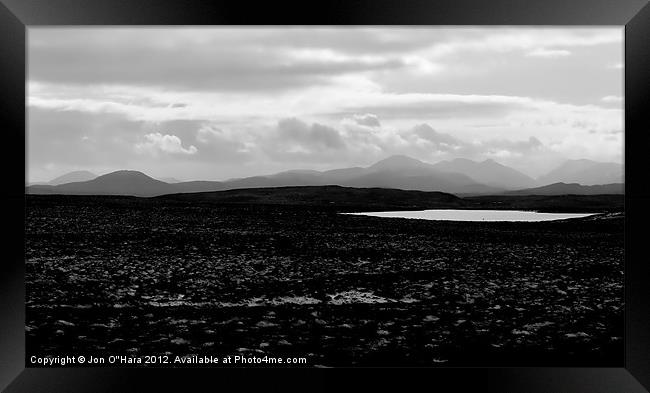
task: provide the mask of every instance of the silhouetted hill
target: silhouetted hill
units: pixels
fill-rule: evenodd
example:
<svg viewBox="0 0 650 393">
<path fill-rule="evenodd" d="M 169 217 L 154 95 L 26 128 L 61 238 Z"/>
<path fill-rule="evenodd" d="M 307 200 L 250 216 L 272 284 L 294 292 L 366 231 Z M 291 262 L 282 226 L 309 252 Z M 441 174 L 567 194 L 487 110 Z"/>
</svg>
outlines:
<svg viewBox="0 0 650 393">
<path fill-rule="evenodd" d="M 290 171 L 287 171 L 276 174 L 263 177 L 257 177 L 255 178 L 267 185 L 299 186 L 304 185 L 306 186 L 311 185 L 323 185 L 328 184 L 325 177 L 321 172 L 312 170 L 294 170 Z M 259 178 L 265 179 L 263 181 Z"/>
<path fill-rule="evenodd" d="M 176 183 L 174 184 L 169 184 L 173 187 L 174 193 L 184 192 L 188 193 L 193 192 L 206 192 L 211 191 L 224 190 L 229 188 L 223 182 L 213 181 L 187 181 L 185 182 Z"/>
<path fill-rule="evenodd" d="M 420 210 L 441 208 L 450 209 L 464 209 L 531 210 L 549 212 L 588 212 L 593 213 L 623 211 L 624 195 L 532 195 L 528 196 L 510 195 L 497 195 L 460 198 L 451 194 L 438 192 L 413 191 L 381 188 L 356 188 L 336 186 L 305 186 L 303 187 L 277 187 L 231 190 L 212 192 L 163 195 L 156 198 L 188 204 L 203 203 L 265 205 L 286 205 L 324 208 L 340 211 Z"/>
<path fill-rule="evenodd" d="M 576 183 L 584 185 L 596 185 L 603 184 L 624 183 L 624 169 L 623 165 L 615 163 L 606 163 L 593 161 L 584 159 L 578 160 L 569 160 L 557 168 L 545 175 L 538 178 L 539 184 L 551 184 L 560 182 L 567 183 Z"/>
<path fill-rule="evenodd" d="M 412 191 L 378 188 L 354 188 L 335 186 L 307 186 L 305 187 L 274 187 L 250 189 L 239 189 L 209 192 L 173 194 L 159 196 L 154 199 L 191 207 L 200 204 L 231 205 L 282 205 L 333 212 L 389 211 L 394 210 L 457 209 L 531 210 L 543 212 L 595 213 L 616 212 L 623 212 L 624 202 L 624 195 L 493 195 L 460 198 L 450 194 L 437 192 Z M 131 196 L 101 195 L 28 195 L 27 199 L 42 201 L 56 205 L 78 201 L 92 201 L 106 205 L 137 206 L 150 203 L 150 199 Z"/>
<path fill-rule="evenodd" d="M 415 191 L 379 188 L 354 188 L 329 185 L 329 186 L 273 187 L 246 189 L 240 189 L 212 192 L 164 195 L 157 198 L 182 202 L 234 203 L 239 204 L 277 204 L 348 208 L 357 209 L 382 209 L 386 208 L 403 209 L 420 209 L 442 207 L 462 207 L 462 199 L 448 193 Z"/>
<path fill-rule="evenodd" d="M 567 184 L 560 182 L 540 187 L 520 190 L 507 192 L 504 194 L 511 195 L 593 195 L 616 194 L 624 194 L 624 184 L 620 183 L 587 186 L 574 183 Z"/>
<path fill-rule="evenodd" d="M 141 172 L 126 170 L 122 170 L 100 176 L 90 181 L 68 183 L 54 186 L 30 186 L 27 190 L 28 193 L 44 194 L 68 194 L 91 195 L 120 195 L 149 196 L 160 195 L 175 192 L 173 185 L 154 179 Z"/>
<path fill-rule="evenodd" d="M 475 182 L 467 176 L 459 174 L 451 174 L 434 171 L 424 174 L 412 176 L 404 175 L 388 170 L 365 174 L 339 183 L 344 186 L 355 187 L 377 187 L 407 190 L 434 191 L 456 193 L 469 187 L 476 190 L 476 192 L 486 192 L 490 189 L 480 184 Z"/>
<path fill-rule="evenodd" d="M 180 183 L 181 181 L 173 177 L 164 177 L 162 178 L 157 179 L 159 180 L 168 183 L 172 184 L 173 183 Z"/>
<path fill-rule="evenodd" d="M 609 194 L 607 195 L 494 195 L 467 197 L 463 198 L 466 208 L 479 209 L 486 209 L 529 210 L 544 212 L 587 213 L 623 212 L 624 208 L 624 195 Z"/>
<path fill-rule="evenodd" d="M 46 184 L 53 185 L 57 185 L 74 182 L 80 182 L 87 181 L 95 179 L 98 175 L 88 171 L 82 170 L 80 171 L 75 171 L 67 173 L 51 180 Z"/>
</svg>

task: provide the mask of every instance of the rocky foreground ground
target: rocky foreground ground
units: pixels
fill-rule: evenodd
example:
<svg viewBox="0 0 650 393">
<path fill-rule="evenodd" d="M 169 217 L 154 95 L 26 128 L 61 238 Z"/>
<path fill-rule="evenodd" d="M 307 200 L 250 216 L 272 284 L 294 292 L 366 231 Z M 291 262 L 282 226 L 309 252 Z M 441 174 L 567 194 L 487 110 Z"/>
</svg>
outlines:
<svg viewBox="0 0 650 393">
<path fill-rule="evenodd" d="M 623 352 L 623 217 L 615 214 L 592 219 L 537 223 L 487 223 L 443 222 L 341 215 L 336 208 L 281 205 L 231 205 L 120 198 L 33 196 L 27 198 L 26 237 L 26 355 L 187 355 L 306 356 L 308 366 L 511 366 L 534 365 L 621 366 Z"/>
</svg>

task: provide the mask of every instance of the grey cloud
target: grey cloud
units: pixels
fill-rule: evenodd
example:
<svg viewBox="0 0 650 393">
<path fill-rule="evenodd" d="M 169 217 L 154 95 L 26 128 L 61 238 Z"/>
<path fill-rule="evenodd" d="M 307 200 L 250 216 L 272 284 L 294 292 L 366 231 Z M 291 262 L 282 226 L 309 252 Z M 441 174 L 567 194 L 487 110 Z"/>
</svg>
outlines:
<svg viewBox="0 0 650 393">
<path fill-rule="evenodd" d="M 352 113 L 367 112 L 376 113 L 380 118 L 401 119 L 445 119 L 464 116 L 488 116 L 499 117 L 504 116 L 516 110 L 524 108 L 524 105 L 516 102 L 475 102 L 431 101 L 420 101 L 420 102 L 366 106 L 346 108 L 345 113 Z"/>
<path fill-rule="evenodd" d="M 155 173 L 160 165 L 175 165 L 182 167 L 192 162 L 211 163 L 233 162 L 242 163 L 249 157 L 239 150 L 244 146 L 238 141 L 213 138 L 204 143 L 197 141 L 197 132 L 204 123 L 203 121 L 183 120 L 155 123 L 128 120 L 123 115 L 104 113 L 99 114 L 75 111 L 59 111 L 28 107 L 29 129 L 27 144 L 28 165 L 37 173 L 49 172 L 45 168 L 54 165 L 52 176 L 66 171 L 58 168 L 85 169 L 90 170 L 94 168 L 133 169 Z M 162 149 L 159 154 L 146 154 L 151 151 L 142 147 L 156 147 L 145 145 L 149 140 L 146 135 L 173 135 L 182 141 L 182 145 L 190 154 L 168 154 Z M 190 147 L 195 145 L 196 151 Z"/>
<path fill-rule="evenodd" d="M 544 147 L 543 143 L 535 137 L 531 136 L 528 140 L 519 141 L 505 140 L 507 139 L 490 140 L 483 145 L 488 148 L 501 149 L 516 152 L 523 153 L 543 149 Z"/>
<path fill-rule="evenodd" d="M 288 26 L 265 28 L 249 26 L 229 28 L 139 28 L 66 27 L 46 28 L 33 27 L 29 29 L 29 45 L 36 48 L 48 47 L 60 50 L 67 48 L 82 48 L 92 45 L 98 46 L 116 52 L 129 48 L 179 48 L 191 46 L 200 46 L 217 50 L 227 50 L 233 48 L 238 48 L 244 51 L 258 51 L 264 48 L 278 50 L 290 48 L 307 49 L 326 49 L 350 55 L 389 54 L 400 53 L 425 48 L 435 44 L 462 37 L 481 37 L 485 32 L 474 29 L 450 29 L 423 27 L 392 28 L 324 27 L 308 27 L 304 28 Z"/>
<path fill-rule="evenodd" d="M 420 124 L 413 128 L 411 133 L 421 138 L 440 146 L 441 145 L 452 147 L 461 147 L 467 145 L 466 143 L 448 134 L 440 133 L 436 131 L 430 126 L 427 124 Z"/>
<path fill-rule="evenodd" d="M 589 134 L 597 134 L 614 135 L 623 134 L 623 130 L 618 129 L 614 129 L 608 130 L 599 131 L 592 129 L 588 130 Z"/>
<path fill-rule="evenodd" d="M 173 134 L 179 136 L 183 141 L 187 141 L 193 144 L 198 129 L 205 123 L 201 120 L 171 120 L 158 123 L 145 123 L 144 127 L 147 133 L 158 132 L 165 134 Z"/>
<path fill-rule="evenodd" d="M 281 120 L 278 124 L 278 134 L 283 140 L 288 141 L 297 142 L 306 147 L 311 148 L 320 148 L 337 149 L 344 148 L 345 144 L 339 132 L 333 128 L 316 123 L 309 125 L 302 121 L 295 118 Z"/>
<path fill-rule="evenodd" d="M 340 159 L 344 160 L 361 152 L 364 156 L 380 158 L 393 154 L 404 154 L 430 160 L 463 157 L 473 159 L 484 159 L 506 152 L 519 156 L 530 154 L 545 154 L 548 150 L 539 139 L 533 136 L 523 140 L 491 139 L 480 142 L 470 142 L 447 133 L 438 131 L 427 124 L 420 124 L 410 129 L 399 131 L 396 135 L 401 139 L 401 143 L 388 139 L 384 139 L 381 132 L 377 134 L 367 128 L 347 127 L 347 133 L 343 134 L 333 128 L 316 124 L 309 125 L 301 120 L 293 118 L 280 121 L 271 141 L 267 140 L 262 142 L 268 155 L 278 161 L 294 161 L 307 160 L 317 162 Z M 291 149 L 296 143 L 302 148 L 297 151 Z"/>
<path fill-rule="evenodd" d="M 432 127 L 427 124 L 420 124 L 411 129 L 401 133 L 404 139 L 411 140 L 414 136 L 429 142 L 429 150 L 433 152 L 444 154 L 449 154 L 455 157 L 461 157 L 473 159 L 480 159 L 488 157 L 498 152 L 507 152 L 521 155 L 533 152 L 540 152 L 547 149 L 540 140 L 533 136 L 531 136 L 526 140 L 491 139 L 474 143 L 457 138 L 449 134 L 436 131 Z"/>
<path fill-rule="evenodd" d="M 57 30 L 46 32 L 53 36 L 51 40 L 41 37 L 45 32 L 37 30 L 29 36 L 38 36 L 29 46 L 29 56 L 28 73 L 30 81 L 53 82 L 61 84 L 124 84 L 140 86 L 162 86 L 180 89 L 201 90 L 210 89 L 240 91 L 281 90 L 312 85 L 327 84 L 332 76 L 342 75 L 346 73 L 398 68 L 404 65 L 399 58 L 388 58 L 369 62 L 356 57 L 342 60 L 333 60 L 313 58 L 297 59 L 288 58 L 278 45 L 264 46 L 260 44 L 251 48 L 251 44 L 239 46 L 232 43 L 219 45 L 190 45 L 185 42 L 170 42 L 167 46 L 139 40 L 136 33 L 131 41 L 121 41 L 121 46 L 111 42 L 104 45 L 95 45 L 92 40 L 85 42 L 71 41 L 67 46 L 65 41 L 57 40 Z"/>
<path fill-rule="evenodd" d="M 205 123 L 198 128 L 196 135 L 196 141 L 199 148 L 197 156 L 198 159 L 205 162 L 222 163 L 230 162 L 231 163 L 244 163 L 253 159 L 256 152 L 251 150 L 252 147 L 247 146 L 243 141 L 236 139 L 226 133 L 221 129 Z"/>
<path fill-rule="evenodd" d="M 505 28 L 433 28 L 429 27 L 353 28 L 302 28 L 298 27 L 262 28 L 35 28 L 28 30 L 29 79 L 62 83 L 122 83 L 140 85 L 153 85 L 195 90 L 214 89 L 238 91 L 258 91 L 281 90 L 328 83 L 333 75 L 374 70 L 400 70 L 404 67 L 403 58 L 418 50 L 440 45 L 445 47 L 484 39 L 493 33 L 517 35 L 527 31 L 539 31 L 539 29 Z M 600 103 L 600 98 L 609 95 L 622 95 L 622 74 L 600 66 L 623 61 L 620 43 L 606 43 L 598 46 L 576 47 L 570 61 L 554 62 L 527 57 L 516 51 L 450 51 L 440 60 L 444 66 L 444 77 L 424 78 L 418 74 L 383 72 L 375 74 L 374 79 L 387 90 L 399 92 L 452 92 L 460 94 L 498 94 L 537 97 L 563 102 L 584 103 Z M 325 50 L 351 57 L 342 61 L 300 61 L 287 59 L 285 52 L 289 49 Z M 604 29 L 572 29 L 571 35 L 581 35 L 585 38 Z M 367 55 L 385 59 L 377 63 L 362 62 L 359 57 Z"/>
<path fill-rule="evenodd" d="M 287 118 L 279 121 L 276 127 L 260 135 L 256 142 L 262 152 L 272 161 L 278 163 L 290 163 L 301 166 L 306 163 L 313 164 L 333 163 L 345 161 L 350 155 L 350 141 L 344 138 L 342 134 L 334 128 L 317 123 L 309 124 L 297 118 Z"/>
<path fill-rule="evenodd" d="M 522 56 L 519 52 L 500 53 L 496 52 L 461 52 L 449 55 L 441 59 L 444 70 L 439 77 L 424 78 L 420 75 L 404 73 L 401 78 L 394 78 L 389 75 L 378 79 L 385 88 L 393 91 L 426 93 L 434 91 L 484 95 L 496 94 L 531 97 L 564 103 L 602 105 L 613 107 L 621 104 L 603 103 L 602 97 L 610 95 L 623 95 L 623 73 L 615 72 L 599 65 L 622 60 L 623 54 L 621 44 L 612 43 L 592 47 L 574 48 L 571 58 L 547 59 L 543 61 L 539 58 Z"/>
<path fill-rule="evenodd" d="M 264 35 L 269 39 L 268 43 L 279 42 L 285 42 L 295 47 L 312 48 L 329 48 L 348 54 L 381 54 L 400 53 L 425 48 L 437 43 L 443 42 L 454 34 L 450 30 L 436 29 L 434 33 L 431 28 L 398 28 L 394 27 L 387 29 L 363 28 L 342 29 L 338 28 L 320 29 L 297 29 L 275 30 L 270 34 Z"/>
<path fill-rule="evenodd" d="M 363 115 L 354 115 L 354 120 L 357 124 L 366 126 L 371 127 L 380 127 L 381 125 L 378 116 L 377 116 L 373 114 L 365 114 Z"/>
<path fill-rule="evenodd" d="M 78 165 L 82 167 L 92 165 L 112 164 L 127 161 L 132 152 L 132 147 L 138 140 L 138 136 L 146 133 L 144 123 L 128 121 L 119 115 L 109 114 L 94 114 L 72 111 L 51 111 L 30 107 L 28 111 L 29 121 L 29 130 L 27 145 L 29 164 L 39 166 L 50 164 Z"/>
</svg>

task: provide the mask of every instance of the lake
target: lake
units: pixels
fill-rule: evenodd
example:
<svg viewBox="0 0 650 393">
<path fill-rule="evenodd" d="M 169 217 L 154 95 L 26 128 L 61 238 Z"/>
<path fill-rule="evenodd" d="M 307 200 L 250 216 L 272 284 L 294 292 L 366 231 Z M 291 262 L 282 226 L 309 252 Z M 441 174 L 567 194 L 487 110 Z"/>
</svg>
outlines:
<svg viewBox="0 0 650 393">
<path fill-rule="evenodd" d="M 447 209 L 434 209 L 432 210 L 408 211 L 361 212 L 363 213 L 344 213 L 342 214 L 360 215 L 377 217 L 400 218 L 452 221 L 483 221 L 487 222 L 510 221 L 534 222 L 559 220 L 585 217 L 593 215 L 598 213 L 543 213 L 532 211 L 504 210 L 469 210 Z"/>
</svg>

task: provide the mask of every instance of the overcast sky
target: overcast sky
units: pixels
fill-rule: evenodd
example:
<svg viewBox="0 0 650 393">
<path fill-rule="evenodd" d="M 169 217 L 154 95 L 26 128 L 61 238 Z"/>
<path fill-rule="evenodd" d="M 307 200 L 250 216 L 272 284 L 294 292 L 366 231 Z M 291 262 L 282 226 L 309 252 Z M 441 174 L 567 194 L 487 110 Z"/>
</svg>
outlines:
<svg viewBox="0 0 650 393">
<path fill-rule="evenodd" d="M 46 181 L 69 171 L 86 169 L 100 175 L 118 169 L 138 169 L 152 176 L 212 180 L 271 173 L 287 169 L 325 169 L 367 165 L 396 153 L 434 163 L 444 159 L 463 157 L 478 160 L 490 158 L 536 177 L 567 159 L 585 158 L 601 161 L 623 162 L 623 27 L 584 28 L 410 28 L 28 28 L 28 181 Z"/>
</svg>

